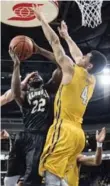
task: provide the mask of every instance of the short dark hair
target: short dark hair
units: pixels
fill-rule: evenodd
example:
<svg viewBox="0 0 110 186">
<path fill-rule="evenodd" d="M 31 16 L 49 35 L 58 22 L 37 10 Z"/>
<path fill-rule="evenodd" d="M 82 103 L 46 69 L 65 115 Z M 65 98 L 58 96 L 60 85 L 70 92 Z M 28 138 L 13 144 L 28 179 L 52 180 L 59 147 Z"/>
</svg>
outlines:
<svg viewBox="0 0 110 186">
<path fill-rule="evenodd" d="M 98 51 L 95 50 L 91 51 L 92 56 L 90 60 L 90 63 L 93 64 L 93 68 L 89 71 L 91 72 L 89 73 L 96 74 L 102 71 L 106 65 L 107 64 L 107 60 L 105 56 L 101 53 Z"/>
</svg>

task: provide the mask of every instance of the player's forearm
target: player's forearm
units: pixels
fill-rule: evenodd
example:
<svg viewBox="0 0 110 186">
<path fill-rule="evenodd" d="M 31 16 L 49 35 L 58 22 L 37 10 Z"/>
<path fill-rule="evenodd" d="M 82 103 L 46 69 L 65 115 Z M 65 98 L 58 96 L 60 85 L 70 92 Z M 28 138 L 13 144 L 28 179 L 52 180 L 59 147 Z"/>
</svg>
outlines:
<svg viewBox="0 0 110 186">
<path fill-rule="evenodd" d="M 100 165 L 102 161 L 102 147 L 97 147 L 95 158 L 94 160 L 95 164 L 96 165 Z"/>
<path fill-rule="evenodd" d="M 83 165 L 90 166 L 97 166 L 101 164 L 102 162 L 102 148 L 97 148 L 95 157 L 93 158 L 86 158 L 88 159 L 84 161 Z"/>
<path fill-rule="evenodd" d="M 65 55 L 65 52 L 63 48 L 60 43 L 60 41 L 57 35 L 52 29 L 47 22 L 45 18 L 46 17 L 42 17 L 41 24 L 42 22 L 42 28 L 45 35 L 47 39 L 53 50 L 56 61 L 60 66 L 61 68 L 62 64 L 61 64 L 63 61 L 63 59 Z"/>
<path fill-rule="evenodd" d="M 69 35 L 68 34 L 65 38 L 66 43 L 67 42 L 71 55 L 75 61 L 75 58 L 83 55 L 80 49 L 79 48 Z"/>
<path fill-rule="evenodd" d="M 21 87 L 20 72 L 20 65 L 18 64 L 14 64 L 14 67 L 12 76 L 11 87 L 12 93 L 15 99 L 20 97 L 21 95 Z"/>
<path fill-rule="evenodd" d="M 49 25 L 47 21 L 43 15 L 41 21 L 43 31 L 45 35 L 46 38 L 51 46 L 52 46 L 52 43 L 56 41 L 56 42 L 60 40 L 59 39 L 57 35 L 52 29 Z"/>
<path fill-rule="evenodd" d="M 95 157 L 88 157 L 84 159 L 86 160 L 82 161 L 83 166 L 84 165 L 89 166 L 97 166 L 101 164 L 102 160 L 102 148 L 97 148 Z"/>
<path fill-rule="evenodd" d="M 0 106 L 2 106 L 10 102 L 14 99 L 14 97 L 12 93 L 11 89 L 9 90 L 3 94 L 0 98 Z"/>
<path fill-rule="evenodd" d="M 40 47 L 39 48 L 39 52 L 38 53 L 43 56 L 50 60 L 51 60 L 51 61 L 56 63 L 55 57 L 53 53 Z"/>
</svg>

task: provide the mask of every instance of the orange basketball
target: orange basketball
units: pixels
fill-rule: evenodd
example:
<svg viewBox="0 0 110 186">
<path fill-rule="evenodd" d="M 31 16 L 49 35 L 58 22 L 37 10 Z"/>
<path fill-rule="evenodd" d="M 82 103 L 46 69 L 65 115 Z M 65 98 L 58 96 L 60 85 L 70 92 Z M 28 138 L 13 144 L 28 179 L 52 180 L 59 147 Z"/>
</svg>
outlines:
<svg viewBox="0 0 110 186">
<path fill-rule="evenodd" d="M 32 56 L 33 52 L 33 43 L 29 37 L 22 35 L 21 35 L 14 37 L 11 41 L 9 47 L 9 48 L 11 47 L 15 52 L 18 56 L 21 61 L 25 60 Z"/>
</svg>

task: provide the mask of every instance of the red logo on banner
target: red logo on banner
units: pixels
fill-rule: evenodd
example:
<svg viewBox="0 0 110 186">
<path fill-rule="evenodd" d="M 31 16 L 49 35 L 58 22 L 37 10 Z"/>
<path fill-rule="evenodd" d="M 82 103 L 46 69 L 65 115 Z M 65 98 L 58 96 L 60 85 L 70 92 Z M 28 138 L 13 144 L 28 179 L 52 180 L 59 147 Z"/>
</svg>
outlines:
<svg viewBox="0 0 110 186">
<path fill-rule="evenodd" d="M 17 4 L 12 8 L 14 9 L 12 9 L 17 16 L 16 17 L 12 17 L 7 20 L 25 21 L 29 21 L 32 20 L 36 18 L 36 14 L 35 16 L 33 9 L 32 11 L 32 5 L 34 4 L 31 3 L 19 3 L 21 4 Z M 39 6 L 43 6 L 43 4 L 37 4 L 38 7 Z M 36 4 L 33 5 L 37 6 L 36 5 Z"/>
</svg>

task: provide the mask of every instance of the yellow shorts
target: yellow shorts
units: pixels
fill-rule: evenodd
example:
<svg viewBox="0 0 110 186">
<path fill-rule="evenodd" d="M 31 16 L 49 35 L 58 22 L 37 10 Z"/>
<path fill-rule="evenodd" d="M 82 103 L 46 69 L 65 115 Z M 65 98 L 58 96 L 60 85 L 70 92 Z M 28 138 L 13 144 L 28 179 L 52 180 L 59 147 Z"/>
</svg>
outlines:
<svg viewBox="0 0 110 186">
<path fill-rule="evenodd" d="M 60 119 L 58 121 L 54 121 L 53 125 L 50 128 L 48 132 L 46 141 L 43 152 L 41 156 L 39 168 L 39 172 L 42 177 L 45 170 L 47 170 L 61 178 L 64 178 L 65 174 L 68 164 L 71 164 L 73 159 L 76 158 L 79 153 L 81 153 L 85 145 L 85 136 L 83 130 L 80 128 L 75 127 L 77 126 L 75 122 L 75 126 L 72 120 L 72 122 L 68 121 L 64 121 Z"/>
</svg>

